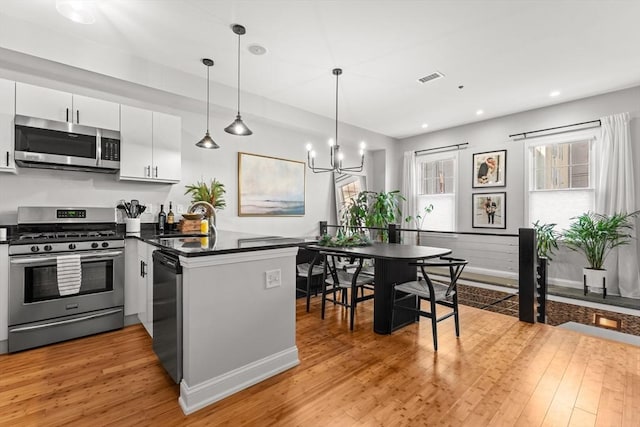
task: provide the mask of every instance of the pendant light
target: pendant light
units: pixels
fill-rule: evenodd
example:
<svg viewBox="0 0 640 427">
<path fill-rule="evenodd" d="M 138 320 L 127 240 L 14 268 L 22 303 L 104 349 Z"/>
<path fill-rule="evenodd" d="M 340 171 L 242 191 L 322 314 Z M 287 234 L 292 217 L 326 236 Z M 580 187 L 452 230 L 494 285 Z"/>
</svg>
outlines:
<svg viewBox="0 0 640 427">
<path fill-rule="evenodd" d="M 330 153 L 330 167 L 315 167 L 315 161 L 316 153 L 310 143 L 306 145 L 308 157 L 307 166 L 315 173 L 334 172 L 339 173 L 360 172 L 363 170 L 365 153 L 364 154 L 365 143 L 361 141 L 360 148 L 360 165 L 356 166 L 344 167 L 343 164 L 344 155 L 341 151 L 338 141 L 338 78 L 342 73 L 342 69 L 338 68 L 332 69 L 332 74 L 336 76 L 336 96 L 335 109 L 336 113 L 335 126 L 335 139 L 329 139 Z"/>
<path fill-rule="evenodd" d="M 227 127 L 223 130 L 228 133 L 239 136 L 244 136 L 251 135 L 253 132 L 246 126 L 242 120 L 240 113 L 240 36 L 246 33 L 246 30 L 244 26 L 237 24 L 232 25 L 232 32 L 238 35 L 238 77 L 237 75 L 238 82 L 237 89 L 238 93 L 237 100 L 237 115 L 235 120 Z"/>
<path fill-rule="evenodd" d="M 207 68 L 207 110 L 207 128 L 205 136 L 198 142 L 196 144 L 197 147 L 209 149 L 218 149 L 219 145 L 214 142 L 210 135 L 209 130 L 209 75 L 209 70 L 214 64 L 213 60 L 207 58 L 203 58 L 202 62 Z"/>
</svg>

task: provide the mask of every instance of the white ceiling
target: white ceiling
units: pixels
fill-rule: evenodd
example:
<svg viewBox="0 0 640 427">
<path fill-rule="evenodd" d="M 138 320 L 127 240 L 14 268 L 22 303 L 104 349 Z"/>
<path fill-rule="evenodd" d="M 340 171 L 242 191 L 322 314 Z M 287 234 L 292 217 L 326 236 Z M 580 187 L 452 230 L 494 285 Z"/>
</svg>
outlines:
<svg viewBox="0 0 640 427">
<path fill-rule="evenodd" d="M 468 1 L 242 0 L 94 0 L 98 18 L 94 25 L 75 24 L 56 13 L 54 0 L 0 0 L 0 14 L 34 23 L 43 29 L 74 38 L 80 38 L 203 78 L 202 57 L 211 56 L 216 63 L 211 72 L 211 80 L 236 88 L 236 37 L 229 26 L 238 22 L 248 29 L 242 40 L 242 90 L 329 117 L 334 117 L 335 79 L 330 70 L 336 66 L 345 69 L 340 79 L 340 120 L 392 137 L 401 138 L 425 132 L 420 125 L 428 122 L 430 131 L 571 100 L 640 84 L 640 58 L 638 54 L 640 1 Z M 435 71 L 443 72 L 446 77 L 423 86 L 416 80 Z M 256 42 L 269 50 L 265 56 L 253 56 L 245 48 Z M 554 99 L 548 94 L 555 89 L 562 93 Z M 476 116 L 477 109 L 485 110 L 484 116 Z"/>
</svg>

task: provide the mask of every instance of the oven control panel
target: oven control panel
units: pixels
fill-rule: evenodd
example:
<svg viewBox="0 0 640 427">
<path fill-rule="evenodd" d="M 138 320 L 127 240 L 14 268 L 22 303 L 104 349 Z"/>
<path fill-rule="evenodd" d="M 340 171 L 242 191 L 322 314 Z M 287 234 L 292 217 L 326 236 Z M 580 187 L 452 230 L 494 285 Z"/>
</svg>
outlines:
<svg viewBox="0 0 640 427">
<path fill-rule="evenodd" d="M 58 209 L 55 216 L 59 219 L 85 219 L 86 217 L 87 211 L 83 209 Z"/>
</svg>

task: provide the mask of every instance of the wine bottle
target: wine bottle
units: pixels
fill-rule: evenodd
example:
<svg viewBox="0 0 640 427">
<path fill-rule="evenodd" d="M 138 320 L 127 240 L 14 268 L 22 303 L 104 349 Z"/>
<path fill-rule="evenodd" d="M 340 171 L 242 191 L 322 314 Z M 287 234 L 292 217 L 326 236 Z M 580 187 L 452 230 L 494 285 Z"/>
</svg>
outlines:
<svg viewBox="0 0 640 427">
<path fill-rule="evenodd" d="M 165 227 L 167 222 L 167 216 L 165 212 L 164 211 L 164 205 L 161 204 L 161 208 L 159 213 L 158 216 L 158 229 L 161 234 L 165 231 Z"/>
<path fill-rule="evenodd" d="M 174 214 L 172 210 L 172 202 L 170 202 L 169 207 L 169 211 L 167 215 L 167 229 L 171 231 L 173 231 L 175 227 L 175 219 Z"/>
</svg>

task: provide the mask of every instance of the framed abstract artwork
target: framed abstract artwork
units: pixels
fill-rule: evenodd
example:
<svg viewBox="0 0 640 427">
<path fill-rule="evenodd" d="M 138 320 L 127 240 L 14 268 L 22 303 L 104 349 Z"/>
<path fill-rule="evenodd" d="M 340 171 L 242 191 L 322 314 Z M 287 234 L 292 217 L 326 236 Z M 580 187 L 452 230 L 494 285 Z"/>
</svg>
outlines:
<svg viewBox="0 0 640 427">
<path fill-rule="evenodd" d="M 495 151 L 473 154 L 473 188 L 498 187 L 506 186 L 506 150 Z"/>
<path fill-rule="evenodd" d="M 476 193 L 472 194 L 472 205 L 473 211 L 472 228 L 487 228 L 506 229 L 506 192 L 500 192 L 498 193 Z"/>
<path fill-rule="evenodd" d="M 238 216 L 305 216 L 305 163 L 303 162 L 247 153 L 238 152 Z"/>
</svg>

